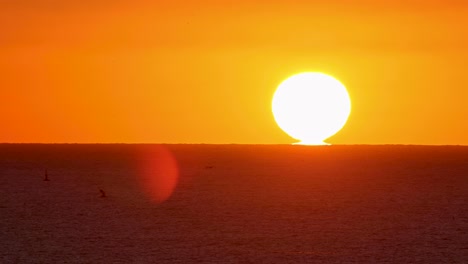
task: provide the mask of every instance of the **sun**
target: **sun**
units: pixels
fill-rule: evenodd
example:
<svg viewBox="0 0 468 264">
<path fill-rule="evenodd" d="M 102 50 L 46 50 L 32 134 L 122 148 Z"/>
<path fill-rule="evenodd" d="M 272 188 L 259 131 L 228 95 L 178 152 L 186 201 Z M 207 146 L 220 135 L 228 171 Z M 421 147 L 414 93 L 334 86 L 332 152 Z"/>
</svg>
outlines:
<svg viewBox="0 0 468 264">
<path fill-rule="evenodd" d="M 328 145 L 323 141 L 325 140 L 338 132 L 345 124 L 351 111 L 351 103 L 349 95 L 344 85 L 336 79 L 326 74 L 315 72 L 308 72 L 295 75 L 287 79 L 280 84 L 274 94 L 272 102 L 272 111 L 275 119 L 279 127 L 290 136 L 301 141 L 297 144 L 314 145 Z"/>
</svg>

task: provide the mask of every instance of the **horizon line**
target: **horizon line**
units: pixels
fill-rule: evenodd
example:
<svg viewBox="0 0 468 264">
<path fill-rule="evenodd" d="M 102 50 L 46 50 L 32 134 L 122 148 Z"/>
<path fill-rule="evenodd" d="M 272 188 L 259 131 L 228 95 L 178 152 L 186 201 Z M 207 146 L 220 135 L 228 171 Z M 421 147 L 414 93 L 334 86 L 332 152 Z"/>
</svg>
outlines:
<svg viewBox="0 0 468 264">
<path fill-rule="evenodd" d="M 268 146 L 279 145 L 283 146 L 314 147 L 346 146 L 468 146 L 468 144 L 422 144 L 400 143 L 377 143 L 373 144 L 363 143 L 339 144 L 317 145 L 305 145 L 293 143 L 166 143 L 144 142 L 135 143 L 135 142 L 128 143 L 124 142 L 58 142 L 0 142 L 0 145 L 257 145 Z"/>
</svg>

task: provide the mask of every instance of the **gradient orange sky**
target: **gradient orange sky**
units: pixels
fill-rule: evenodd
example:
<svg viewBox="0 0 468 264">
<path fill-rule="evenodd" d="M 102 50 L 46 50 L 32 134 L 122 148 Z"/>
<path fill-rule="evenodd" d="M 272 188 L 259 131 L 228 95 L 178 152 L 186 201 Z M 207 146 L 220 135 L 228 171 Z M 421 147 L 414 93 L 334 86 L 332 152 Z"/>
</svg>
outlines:
<svg viewBox="0 0 468 264">
<path fill-rule="evenodd" d="M 72 0 L 2 0 L 0 4 L 0 142 L 47 142 L 202 143 L 289 143 L 296 142 L 277 127 L 271 112 L 271 99 L 279 83 L 290 75 L 305 71 L 320 71 L 334 76 L 345 84 L 352 99 L 352 113 L 345 127 L 327 142 L 337 144 L 468 144 L 468 1 L 399 0 L 395 1 L 350 0 L 314 1 L 216 1 Z"/>
</svg>

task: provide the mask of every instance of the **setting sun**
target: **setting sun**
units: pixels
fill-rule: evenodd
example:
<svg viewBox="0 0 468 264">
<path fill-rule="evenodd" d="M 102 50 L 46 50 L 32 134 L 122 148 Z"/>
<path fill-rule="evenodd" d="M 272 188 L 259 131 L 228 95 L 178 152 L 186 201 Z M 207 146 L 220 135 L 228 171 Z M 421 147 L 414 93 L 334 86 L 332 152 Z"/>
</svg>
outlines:
<svg viewBox="0 0 468 264">
<path fill-rule="evenodd" d="M 310 145 L 322 145 L 326 144 L 324 140 L 335 134 L 343 127 L 347 120 L 351 109 L 351 104 L 349 96 L 346 89 L 342 83 L 330 76 L 322 73 L 300 73 L 289 78 L 280 84 L 273 97 L 272 104 L 272 111 L 275 119 L 279 127 L 293 138 L 300 140 L 299 144 Z"/>
<path fill-rule="evenodd" d="M 468 263 L 468 73 L 468 0 L 406 0 L 384 1 L 360 0 L 241 0 L 237 1 L 191 0 L 0 0 L 0 235 L 0 263 L 128 263 L 249 263 L 258 262 L 281 263 L 433 263 Z"/>
</svg>

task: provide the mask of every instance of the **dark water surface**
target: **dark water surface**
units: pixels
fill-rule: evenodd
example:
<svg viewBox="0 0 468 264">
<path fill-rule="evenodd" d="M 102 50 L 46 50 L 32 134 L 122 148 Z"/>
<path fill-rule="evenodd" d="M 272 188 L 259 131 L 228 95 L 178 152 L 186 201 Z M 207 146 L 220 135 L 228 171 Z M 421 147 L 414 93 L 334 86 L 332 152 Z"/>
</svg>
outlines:
<svg viewBox="0 0 468 264">
<path fill-rule="evenodd" d="M 2 144 L 0 150 L 0 263 L 468 263 L 468 147 L 454 146 L 327 146 L 315 147 L 276 145 L 85 145 L 25 145 Z M 50 181 L 42 181 L 47 168 Z M 99 189 L 105 190 L 107 197 L 101 199 Z M 175 161 L 175 169 L 166 164 Z"/>
</svg>

